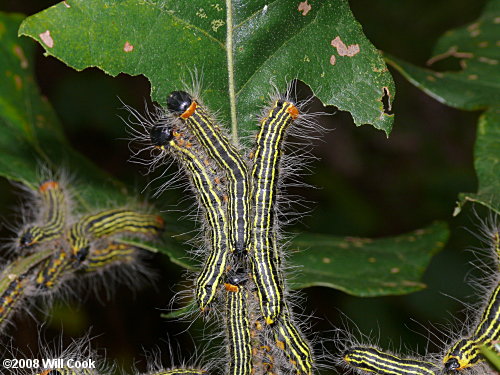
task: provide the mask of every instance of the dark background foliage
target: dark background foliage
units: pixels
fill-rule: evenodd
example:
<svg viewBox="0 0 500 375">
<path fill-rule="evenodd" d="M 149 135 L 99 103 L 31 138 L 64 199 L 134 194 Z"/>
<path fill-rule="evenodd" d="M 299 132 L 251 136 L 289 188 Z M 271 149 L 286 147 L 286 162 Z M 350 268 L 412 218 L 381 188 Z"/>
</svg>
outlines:
<svg viewBox="0 0 500 375">
<path fill-rule="evenodd" d="M 475 190 L 477 181 L 474 174 L 472 152 L 478 113 L 459 111 L 442 105 L 412 86 L 392 69 L 398 92 L 393 110 L 396 115 L 392 135 L 387 139 L 384 133 L 369 126 L 355 127 L 349 114 L 338 112 L 324 124 L 331 130 L 315 147 L 315 154 L 322 159 L 314 165 L 314 173 L 304 179 L 319 189 L 298 191 L 304 198 L 313 201 L 311 214 L 291 228 L 297 232 L 306 227 L 319 233 L 376 237 L 397 234 L 427 225 L 434 220 L 449 221 L 452 235 L 446 249 L 434 258 L 424 278 L 429 289 L 406 296 L 361 299 L 331 289 L 316 287 L 304 291 L 307 297 L 306 313 L 314 313 L 313 328 L 323 338 L 331 337 L 328 331 L 342 324 L 342 312 L 365 333 L 373 332 L 382 346 L 396 348 L 407 346 L 421 353 L 428 340 L 414 331 L 427 335 L 428 322 L 439 324 L 460 316 L 463 305 L 457 301 L 474 302 L 478 298 L 464 281 L 471 268 L 468 263 L 473 255 L 463 250 L 477 244 L 477 240 L 463 228 L 475 229 L 470 206 L 456 218 L 450 218 L 459 192 Z M 38 46 L 37 79 L 42 91 L 53 105 L 73 146 L 111 174 L 142 189 L 146 182 L 136 166 L 127 162 L 128 152 L 123 123 L 118 116 L 122 114 L 118 98 L 137 108 L 142 107 L 144 98 L 149 98 L 149 84 L 145 78 L 123 75 L 113 78 L 94 68 L 76 72 L 53 58 L 45 58 Z M 146 284 L 133 299 L 126 287 L 118 286 L 114 298 L 103 303 L 91 296 L 85 303 L 77 304 L 72 300 L 64 304 L 57 304 L 45 326 L 47 337 L 55 336 L 62 330 L 66 336 L 82 336 L 90 326 L 97 346 L 107 349 L 107 357 L 118 360 L 127 370 L 134 361 L 141 361 L 144 351 L 159 347 L 165 350 L 167 339 L 182 346 L 188 357 L 194 341 L 184 332 L 189 324 L 168 321 L 160 317 L 161 309 L 165 309 L 177 288 L 174 283 L 182 279 L 182 271 L 165 257 L 156 254 L 150 265 L 159 276 L 154 288 Z M 472 21 L 480 15 L 484 1 L 460 0 L 409 0 L 405 2 L 354 0 L 349 5 L 367 36 L 378 49 L 418 65 L 423 65 L 430 56 L 435 41 L 445 31 Z M 32 320 L 19 318 L 17 328 L 10 330 L 18 348 L 37 350 L 37 326 Z M 56 2 L 40 0 L 1 0 L 0 10 L 32 15 Z M 4 180 L 1 184 L 0 205 L 4 220 L 11 220 L 11 209 L 19 200 L 10 184 Z M 181 197 L 181 191 L 169 191 L 160 198 L 159 206 L 164 208 Z M 443 68 L 458 68 L 454 60 L 443 61 Z M 143 359 L 136 367 L 144 369 Z M 195 339 L 199 332 L 191 331 Z M 11 235 L 5 230 L 3 236 Z"/>
</svg>

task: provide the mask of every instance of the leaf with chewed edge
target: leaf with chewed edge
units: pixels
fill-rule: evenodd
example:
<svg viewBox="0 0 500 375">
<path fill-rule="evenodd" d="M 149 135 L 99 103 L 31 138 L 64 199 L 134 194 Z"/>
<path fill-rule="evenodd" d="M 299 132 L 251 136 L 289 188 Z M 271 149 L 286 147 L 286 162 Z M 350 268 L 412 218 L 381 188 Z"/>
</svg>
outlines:
<svg viewBox="0 0 500 375">
<path fill-rule="evenodd" d="M 227 123 L 231 123 L 233 136 L 247 134 L 256 127 L 256 118 L 275 86 L 282 92 L 291 79 L 298 79 L 309 85 L 317 97 L 326 105 L 333 105 L 342 110 L 350 112 L 356 125 L 371 124 L 389 134 L 394 120 L 390 110 L 395 93 L 394 83 L 380 54 L 364 35 L 361 27 L 350 11 L 347 0 L 301 1 L 274 1 L 257 0 L 252 2 L 215 0 L 209 3 L 202 0 L 183 1 L 173 0 L 67 0 L 25 19 L 18 34 L 30 36 L 39 42 L 46 52 L 78 70 L 96 66 L 112 76 L 122 73 L 147 76 L 152 85 L 152 99 L 163 105 L 169 92 L 183 88 L 185 82 L 202 80 L 204 86 L 203 101 Z"/>
<path fill-rule="evenodd" d="M 298 235 L 292 242 L 292 249 L 299 250 L 293 253 L 290 258 L 290 265 L 300 267 L 300 277 L 290 280 L 290 286 L 295 289 L 316 286 L 323 286 L 337 289 L 356 296 L 367 297 L 405 294 L 424 289 L 425 285 L 420 280 L 433 255 L 443 249 L 449 235 L 447 224 L 438 222 L 424 228 L 399 236 L 376 239 L 346 237 L 342 238 L 333 236 L 307 233 Z"/>
<path fill-rule="evenodd" d="M 46 98 L 41 95 L 34 78 L 34 43 L 26 38 L 18 38 L 17 31 L 24 16 L 16 14 L 9 14 L 0 13 L 0 52 L 3 58 L 0 59 L 0 73 L 5 79 L 0 79 L 0 176 L 20 182 L 34 190 L 39 187 L 41 169 L 68 172 L 72 183 L 72 195 L 82 207 L 88 210 L 98 207 L 108 206 L 112 203 L 117 205 L 134 204 L 133 195 L 120 183 L 97 167 L 71 147 L 53 110 Z M 158 245 L 162 251 L 169 252 L 176 263 L 182 263 L 185 252 L 184 246 L 177 241 L 169 237 L 164 245 Z M 174 235 L 172 231 L 175 226 L 175 221 L 167 220 L 167 235 Z"/>
</svg>

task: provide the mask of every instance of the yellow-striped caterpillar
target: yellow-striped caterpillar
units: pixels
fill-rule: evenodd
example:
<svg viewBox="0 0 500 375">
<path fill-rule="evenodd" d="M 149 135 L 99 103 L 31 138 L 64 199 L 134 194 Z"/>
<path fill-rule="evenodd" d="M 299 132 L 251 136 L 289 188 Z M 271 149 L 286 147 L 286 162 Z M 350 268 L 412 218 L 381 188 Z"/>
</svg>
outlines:
<svg viewBox="0 0 500 375">
<path fill-rule="evenodd" d="M 241 274 L 237 273 L 229 276 L 225 285 L 226 291 L 226 316 L 227 322 L 226 335 L 228 344 L 229 358 L 228 375 L 248 375 L 252 374 L 252 350 L 250 340 L 250 327 L 247 304 L 248 293 L 243 285 L 245 281 Z"/>
<path fill-rule="evenodd" d="M 207 374 L 207 371 L 201 369 L 189 368 L 178 368 L 174 369 L 162 371 L 150 373 L 147 375 L 203 375 Z"/>
<path fill-rule="evenodd" d="M 133 261 L 135 257 L 134 256 L 137 251 L 137 249 L 127 244 L 112 242 L 108 243 L 106 247 L 92 249 L 87 258 L 84 265 L 83 271 L 88 272 L 93 272 L 101 270 L 106 267 L 111 265 L 123 263 L 128 263 Z"/>
<path fill-rule="evenodd" d="M 83 262 L 87 257 L 90 247 L 90 242 L 92 239 L 112 236 L 119 234 L 127 234 L 138 235 L 150 238 L 156 237 L 164 230 L 164 222 L 161 216 L 145 214 L 125 209 L 112 209 L 85 216 L 72 225 L 69 231 L 69 239 L 72 255 L 78 262 Z"/>
<path fill-rule="evenodd" d="M 208 154 L 226 174 L 228 189 L 228 215 L 232 250 L 241 253 L 247 251 L 250 231 L 249 220 L 250 205 L 249 200 L 249 184 L 247 166 L 235 148 L 210 117 L 202 106 L 187 93 L 183 91 L 173 91 L 167 99 L 167 107 L 173 114 L 178 116 L 181 122 L 186 123 L 190 131 Z"/>
<path fill-rule="evenodd" d="M 279 166 L 283 143 L 286 131 L 299 114 L 297 107 L 291 102 L 278 100 L 270 110 L 268 114 L 261 122 L 261 127 L 257 137 L 257 144 L 254 154 L 254 164 L 252 172 L 253 184 L 251 198 L 254 211 L 252 226 L 252 245 L 250 257 L 254 281 L 256 285 L 262 312 L 267 324 L 272 324 L 280 314 L 283 302 L 283 286 L 281 280 L 279 265 L 280 261 L 278 252 L 274 245 L 275 218 L 277 185 L 279 178 Z"/>
<path fill-rule="evenodd" d="M 437 375 L 441 372 L 434 363 L 413 359 L 407 359 L 383 352 L 375 348 L 371 347 L 356 346 L 347 349 L 343 356 L 343 360 L 348 364 L 354 368 L 362 371 L 382 375 Z"/>
<path fill-rule="evenodd" d="M 41 200 L 43 215 L 40 225 L 32 225 L 25 229 L 21 234 L 19 240 L 20 247 L 29 247 L 39 243 L 49 241 L 61 236 L 63 234 L 67 213 L 67 198 L 59 183 L 55 181 L 47 181 L 40 185 L 38 190 Z"/>
<path fill-rule="evenodd" d="M 452 371 L 462 370 L 470 367 L 483 360 L 484 360 L 478 349 L 482 345 L 492 346 L 493 342 L 500 339 L 500 282 L 492 292 L 489 301 L 482 314 L 481 319 L 473 334 L 468 338 L 461 339 L 450 348 L 443 359 L 445 370 Z"/>
<path fill-rule="evenodd" d="M 165 121 L 165 115 L 160 108 L 156 107 L 154 111 L 145 117 L 130 107 L 126 107 L 138 122 L 134 125 L 139 125 L 146 134 L 142 134 L 141 130 L 132 128 L 132 132 L 135 138 L 140 141 L 147 151 L 152 147 L 160 151 L 160 155 L 153 156 L 151 163 L 153 167 L 160 164 L 167 154 L 174 157 L 185 171 L 191 182 L 196 196 L 202 207 L 207 224 L 209 253 L 197 278 L 195 294 L 198 306 L 202 311 L 206 309 L 215 296 L 225 271 L 227 256 L 230 247 L 229 238 L 229 224 L 226 212 L 225 202 L 226 196 L 218 173 L 212 168 L 209 157 L 205 154 L 195 138 L 189 134 L 189 129 L 179 130 L 172 121 Z"/>
<path fill-rule="evenodd" d="M 73 258 L 70 256 L 68 251 L 63 248 L 59 248 L 58 250 L 55 250 L 54 254 L 41 265 L 35 280 L 35 284 L 38 289 L 45 291 L 51 290 L 61 282 L 66 274 L 74 270 L 73 264 L 74 262 Z"/>
<path fill-rule="evenodd" d="M 289 361 L 296 371 L 297 374 L 302 374 L 311 375 L 313 367 L 313 357 L 311 349 L 308 343 L 293 322 L 287 305 L 285 304 L 282 313 L 274 328 L 276 344 L 278 348 L 284 351 Z"/>
<path fill-rule="evenodd" d="M 25 293 L 32 283 L 33 276 L 36 270 L 36 266 L 51 254 L 51 249 L 45 249 L 28 256 L 17 259 L 3 269 L 0 274 L 0 330 L 4 327 L 13 311 L 15 310 L 25 297 Z"/>
</svg>

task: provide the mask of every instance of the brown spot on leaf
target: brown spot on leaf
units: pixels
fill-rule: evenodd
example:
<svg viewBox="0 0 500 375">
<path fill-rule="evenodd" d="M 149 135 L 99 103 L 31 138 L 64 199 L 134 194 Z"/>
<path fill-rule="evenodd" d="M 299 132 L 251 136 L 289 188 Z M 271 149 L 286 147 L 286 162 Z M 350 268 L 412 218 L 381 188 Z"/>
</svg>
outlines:
<svg viewBox="0 0 500 375">
<path fill-rule="evenodd" d="M 301 12 L 302 12 L 303 17 L 304 15 L 305 17 L 312 8 L 312 6 L 306 2 L 308 1 L 306 0 L 306 1 L 300 2 L 298 7 L 298 11 Z"/>
<path fill-rule="evenodd" d="M 22 48 L 18 45 L 14 45 L 13 50 L 14 54 L 19 58 L 20 62 L 21 68 L 25 69 L 28 68 L 29 64 L 27 59 Z"/>
<path fill-rule="evenodd" d="M 369 259 L 368 257 L 368 262 L 373 263 L 377 262 L 376 261 L 376 258 L 374 257 L 370 257 Z"/>
<path fill-rule="evenodd" d="M 54 42 L 52 37 L 51 37 L 49 29 L 44 32 L 39 34 L 39 36 L 44 44 L 48 46 L 47 47 L 51 48 L 54 46 Z"/>
<path fill-rule="evenodd" d="M 23 86 L 22 78 L 18 75 L 17 74 L 13 76 L 15 84 L 17 90 L 21 90 Z"/>
<path fill-rule="evenodd" d="M 401 270 L 397 267 L 392 267 L 394 268 L 391 268 L 390 272 L 394 274 L 401 272 L 399 271 Z"/>
<path fill-rule="evenodd" d="M 336 61 L 336 59 L 335 55 L 331 55 L 330 59 L 330 63 L 331 65 L 335 65 Z"/>
<path fill-rule="evenodd" d="M 323 263 L 327 264 L 331 263 L 331 259 L 330 258 L 324 257 L 322 260 Z"/>
<path fill-rule="evenodd" d="M 124 52 L 132 52 L 134 48 L 134 46 L 127 41 L 126 41 L 123 48 Z"/>
<path fill-rule="evenodd" d="M 493 21 L 495 24 L 499 24 L 500 22 L 500 17 L 495 17 Z"/>
<path fill-rule="evenodd" d="M 472 53 L 464 52 L 458 52 L 458 47 L 456 46 L 452 46 L 449 50 L 445 52 L 435 56 L 429 59 L 426 63 L 426 64 L 430 66 L 431 65 L 438 61 L 442 60 L 449 57 L 454 57 L 462 59 L 467 58 L 471 58 L 474 56 Z"/>
<path fill-rule="evenodd" d="M 494 59 L 492 59 L 484 57 L 480 57 L 479 56 L 478 61 L 491 65 L 496 65 L 498 64 L 498 60 Z"/>
<path fill-rule="evenodd" d="M 489 43 L 488 41 L 484 41 L 479 43 L 478 42 L 478 47 L 483 48 L 488 47 Z"/>
<path fill-rule="evenodd" d="M 468 76 L 468 79 L 471 80 L 476 80 L 478 79 L 478 75 L 474 74 L 472 74 Z"/>
<path fill-rule="evenodd" d="M 358 44 L 353 44 L 348 46 L 341 40 L 339 36 L 336 37 L 336 38 L 331 41 L 331 45 L 337 49 L 337 53 L 341 56 L 347 56 L 351 57 L 359 53 L 360 52 L 360 48 Z"/>
<path fill-rule="evenodd" d="M 436 78 L 434 76 L 430 75 L 429 74 L 426 78 L 427 80 L 432 82 L 436 81 Z"/>
</svg>

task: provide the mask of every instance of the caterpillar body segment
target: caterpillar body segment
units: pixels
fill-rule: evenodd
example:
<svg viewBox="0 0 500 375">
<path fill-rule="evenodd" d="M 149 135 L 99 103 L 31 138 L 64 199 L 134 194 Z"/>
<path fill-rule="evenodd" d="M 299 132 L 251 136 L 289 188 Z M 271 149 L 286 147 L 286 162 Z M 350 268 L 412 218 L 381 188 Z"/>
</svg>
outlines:
<svg viewBox="0 0 500 375">
<path fill-rule="evenodd" d="M 8 321 L 8 319 L 16 308 L 21 304 L 29 287 L 32 285 L 32 280 L 36 271 L 36 267 L 48 257 L 52 254 L 52 249 L 45 249 L 34 253 L 26 257 L 19 258 L 15 260 L 0 272 L 0 332 Z"/>
<path fill-rule="evenodd" d="M 67 216 L 67 207 L 68 203 L 65 193 L 58 182 L 52 181 L 47 181 L 40 185 L 38 192 L 41 198 L 43 216 L 41 219 L 41 225 L 33 225 L 25 229 L 21 234 L 19 240 L 19 245 L 24 248 L 30 247 L 40 243 L 52 240 L 62 236 L 64 232 L 64 228 Z"/>
<path fill-rule="evenodd" d="M 177 369 L 173 369 L 161 371 L 150 373 L 147 375 L 206 375 L 207 371 L 199 369 L 191 368 L 175 368 Z"/>
<path fill-rule="evenodd" d="M 88 255 L 90 248 L 90 241 L 95 238 L 99 238 L 122 234 L 128 234 L 142 236 L 149 238 L 157 237 L 164 230 L 164 222 L 161 216 L 145 214 L 130 210 L 124 209 L 112 209 L 93 214 L 87 215 L 72 225 L 69 231 L 69 241 L 71 248 L 72 255 L 76 258 L 78 262 L 83 262 Z"/>
<path fill-rule="evenodd" d="M 283 145 L 287 129 L 299 115 L 299 111 L 293 103 L 282 100 L 277 100 L 267 114 L 262 120 L 260 130 L 257 136 L 256 147 L 253 157 L 254 162 L 252 172 L 253 183 L 251 197 L 251 202 L 254 208 L 252 226 L 252 244 L 250 256 L 253 277 L 257 290 L 262 313 L 267 324 L 273 324 L 280 314 L 283 302 L 283 287 L 278 250 L 276 246 L 276 221 L 275 216 L 277 187 L 279 180 L 279 167 Z"/>
<path fill-rule="evenodd" d="M 173 91 L 167 99 L 167 107 L 173 114 L 179 117 L 181 122 L 186 123 L 190 131 L 206 152 L 225 173 L 228 187 L 228 216 L 230 227 L 231 250 L 240 253 L 246 252 L 249 241 L 250 232 L 249 217 L 250 210 L 249 193 L 249 183 L 248 172 L 246 164 L 235 148 L 207 113 L 204 108 L 187 93 L 183 91 Z"/>
<path fill-rule="evenodd" d="M 248 375 L 252 374 L 252 351 L 250 333 L 250 325 L 247 304 L 248 293 L 243 285 L 245 281 L 236 281 L 230 277 L 225 285 L 226 291 L 226 317 L 227 321 L 226 336 L 228 344 L 229 360 L 229 367 L 228 375 Z"/>
<path fill-rule="evenodd" d="M 442 373 L 433 363 L 414 359 L 407 359 L 383 352 L 375 348 L 358 346 L 349 348 L 343 355 L 343 360 L 352 367 L 365 372 L 383 375 L 437 375 Z"/>
<path fill-rule="evenodd" d="M 38 289 L 45 291 L 53 290 L 53 288 L 58 286 L 66 274 L 74 270 L 74 260 L 68 252 L 63 249 L 61 249 L 55 253 L 41 265 L 35 280 L 35 284 Z"/>
<path fill-rule="evenodd" d="M 302 334 L 293 323 L 287 306 L 286 305 L 275 327 L 273 327 L 275 334 L 275 341 L 278 348 L 283 350 L 289 361 L 295 370 L 297 374 L 311 375 L 313 368 L 313 355 L 309 344 Z"/>
<path fill-rule="evenodd" d="M 201 311 L 205 311 L 215 296 L 224 274 L 227 261 L 227 255 L 230 248 L 229 237 L 229 226 L 223 194 L 221 196 L 221 190 L 217 183 L 217 175 L 210 167 L 210 163 L 195 140 L 191 140 L 187 133 L 164 127 L 157 128 L 153 127 L 150 131 L 151 142 L 163 150 L 172 154 L 180 161 L 180 165 L 184 168 L 196 192 L 197 197 L 203 209 L 207 223 L 209 235 L 209 246 L 210 250 L 201 271 L 196 280 L 195 298 Z"/>
<path fill-rule="evenodd" d="M 0 295 L 0 332 L 1 328 L 16 307 L 24 297 L 24 293 L 25 289 L 29 286 L 29 282 L 28 278 L 30 272 L 28 271 L 27 273 L 18 276 L 11 280 L 8 286 Z"/>
<path fill-rule="evenodd" d="M 85 267 L 82 269 L 86 272 L 93 272 L 101 270 L 108 266 L 116 264 L 133 262 L 135 258 L 136 248 L 130 245 L 121 243 L 111 242 L 106 247 L 93 249 L 89 254 L 85 262 Z"/>
<path fill-rule="evenodd" d="M 480 346 L 484 345 L 491 346 L 493 342 L 500 340 L 500 283 L 498 283 L 491 295 L 488 304 L 483 312 L 479 323 L 471 337 L 462 339 L 453 345 L 448 351 L 443 360 L 444 365 L 446 370 L 453 371 L 462 370 L 472 366 L 481 361 L 484 360 L 479 350 Z"/>
<path fill-rule="evenodd" d="M 66 367 L 62 368 L 54 369 L 49 369 L 45 370 L 38 374 L 36 375 L 100 375 L 92 369 L 84 368 L 75 368 Z"/>
</svg>

